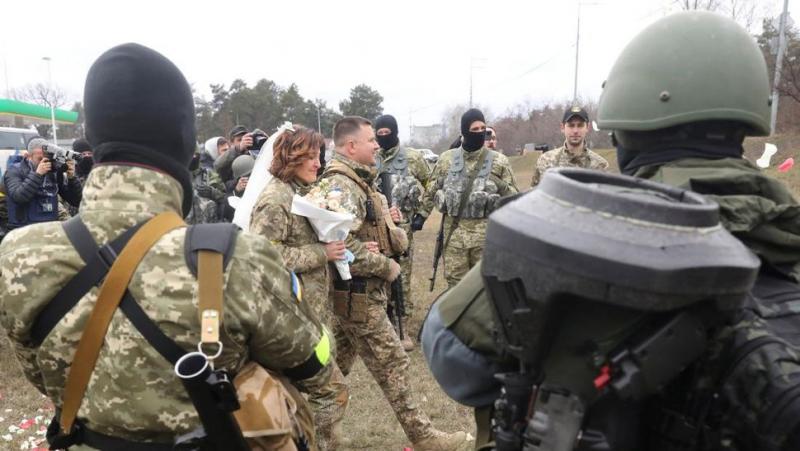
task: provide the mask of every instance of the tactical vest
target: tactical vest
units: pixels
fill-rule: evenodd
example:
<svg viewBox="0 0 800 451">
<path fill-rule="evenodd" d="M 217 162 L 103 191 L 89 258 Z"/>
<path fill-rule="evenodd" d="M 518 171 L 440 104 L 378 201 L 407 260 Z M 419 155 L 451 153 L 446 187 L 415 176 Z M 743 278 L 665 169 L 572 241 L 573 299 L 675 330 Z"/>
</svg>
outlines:
<svg viewBox="0 0 800 451">
<path fill-rule="evenodd" d="M 454 155 L 442 188 L 435 193 L 435 205 L 439 211 L 452 217 L 457 217 L 462 195 L 466 196 L 464 208 L 460 217 L 464 219 L 479 219 L 486 218 L 494 209 L 497 201 L 500 197 L 497 183 L 490 179 L 495 152 L 488 150 L 479 170 L 470 188 L 466 186 L 469 177 L 469 173 L 464 160 L 463 149 L 459 148 L 454 151 Z"/>
<path fill-rule="evenodd" d="M 384 210 L 388 211 L 388 207 L 384 209 L 385 200 L 381 194 L 368 184 L 350 168 L 342 165 L 341 167 L 337 167 L 326 169 L 326 178 L 333 174 L 340 174 L 354 181 L 367 196 L 366 207 L 366 215 L 362 225 L 358 232 L 354 234 L 356 238 L 363 242 L 373 241 L 378 243 L 382 254 L 391 257 L 398 255 L 404 251 L 393 248 L 393 244 L 390 238 L 389 224 L 392 220 Z"/>
<path fill-rule="evenodd" d="M 384 167 L 382 159 L 378 159 L 378 165 L 379 173 L 387 173 L 391 174 L 392 182 L 392 193 L 382 193 L 387 196 L 391 195 L 392 205 L 396 205 L 404 215 L 409 216 L 419 210 L 422 194 L 422 189 L 420 184 L 414 176 L 409 173 L 409 157 L 407 149 L 400 147 L 391 160 Z"/>
</svg>

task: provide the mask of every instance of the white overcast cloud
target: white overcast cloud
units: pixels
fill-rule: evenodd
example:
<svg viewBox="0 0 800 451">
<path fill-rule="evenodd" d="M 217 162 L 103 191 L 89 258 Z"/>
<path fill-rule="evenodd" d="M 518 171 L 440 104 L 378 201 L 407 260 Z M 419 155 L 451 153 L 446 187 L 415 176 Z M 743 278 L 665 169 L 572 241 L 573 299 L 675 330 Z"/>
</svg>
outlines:
<svg viewBox="0 0 800 451">
<path fill-rule="evenodd" d="M 518 104 L 568 100 L 572 97 L 578 0 L 474 1 L 295 1 L 291 2 L 139 0 L 135 1 L 3 2 L 3 32 L 0 36 L 0 95 L 10 88 L 48 80 L 44 56 L 51 56 L 54 83 L 66 90 L 74 100 L 81 100 L 86 73 L 94 60 L 110 46 L 135 41 L 161 52 L 177 65 L 199 93 L 209 96 L 209 83 L 229 83 L 238 77 L 252 85 L 260 78 L 270 79 L 285 87 L 294 81 L 305 98 L 321 98 L 334 108 L 359 82 L 368 84 L 383 94 L 385 112 L 396 115 L 404 136 L 410 124 L 425 125 L 438 122 L 447 106 L 468 103 L 471 59 L 478 67 L 473 70 L 473 100 L 497 115 Z M 602 0 L 582 2 L 578 96 L 596 98 L 615 58 L 636 33 L 671 10 L 671 0 Z M 763 7 L 776 12 L 775 0 L 762 0 Z"/>
</svg>

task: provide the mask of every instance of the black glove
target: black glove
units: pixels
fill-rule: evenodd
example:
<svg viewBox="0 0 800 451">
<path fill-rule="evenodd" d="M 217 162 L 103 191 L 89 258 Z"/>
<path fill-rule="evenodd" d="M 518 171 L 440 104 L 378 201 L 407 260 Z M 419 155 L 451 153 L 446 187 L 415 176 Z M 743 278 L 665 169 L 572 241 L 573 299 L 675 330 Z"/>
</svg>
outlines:
<svg viewBox="0 0 800 451">
<path fill-rule="evenodd" d="M 208 185 L 201 185 L 196 188 L 196 193 L 197 191 L 198 196 L 205 198 L 211 198 L 212 194 L 212 187 Z"/>
<path fill-rule="evenodd" d="M 418 213 L 413 216 L 413 218 L 411 224 L 411 230 L 414 231 L 418 231 L 422 229 L 426 220 L 427 219 L 420 214 Z"/>
</svg>

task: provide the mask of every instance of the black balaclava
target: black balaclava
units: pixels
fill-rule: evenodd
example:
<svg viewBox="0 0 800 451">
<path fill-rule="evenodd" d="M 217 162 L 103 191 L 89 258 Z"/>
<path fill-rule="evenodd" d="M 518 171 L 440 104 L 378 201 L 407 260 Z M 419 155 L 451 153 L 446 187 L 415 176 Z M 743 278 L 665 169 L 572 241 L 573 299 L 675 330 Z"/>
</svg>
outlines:
<svg viewBox="0 0 800 451">
<path fill-rule="evenodd" d="M 83 157 L 76 165 L 76 174 L 80 177 L 87 177 L 92 168 L 94 163 L 92 158 L 88 157 Z"/>
<path fill-rule="evenodd" d="M 644 166 L 662 164 L 681 159 L 695 158 L 706 159 L 741 158 L 743 153 L 744 128 L 741 124 L 724 121 L 708 121 L 681 125 L 666 129 L 644 132 L 615 131 L 612 135 L 612 142 L 617 150 L 617 159 L 620 172 L 626 175 L 634 175 L 638 169 Z"/>
<path fill-rule="evenodd" d="M 485 142 L 485 131 L 479 132 L 470 132 L 469 129 L 471 124 L 476 121 L 486 122 L 483 114 L 480 110 L 473 108 L 464 113 L 461 118 L 461 126 L 462 142 L 461 146 L 465 151 L 472 152 L 481 149 Z"/>
<path fill-rule="evenodd" d="M 376 132 L 382 128 L 386 128 L 390 129 L 391 133 L 383 136 L 377 135 L 376 138 L 378 143 L 382 149 L 386 150 L 399 146 L 398 127 L 396 119 L 391 115 L 381 115 L 375 120 L 374 127 Z"/>
<path fill-rule="evenodd" d="M 76 173 L 80 178 L 85 178 L 91 170 L 93 166 L 93 161 L 91 157 L 83 157 L 76 164 Z M 83 138 L 77 138 L 72 144 L 72 150 L 80 154 L 84 152 L 91 152 L 92 150 L 87 140 Z"/>
<path fill-rule="evenodd" d="M 182 210 L 185 216 L 191 210 L 192 186 L 188 167 L 194 153 L 196 144 L 195 120 L 193 99 L 189 85 L 180 71 L 173 63 L 158 52 L 138 44 L 130 43 L 117 46 L 105 52 L 94 63 L 88 72 L 84 93 L 86 138 L 93 147 L 93 158 L 96 163 L 116 163 L 146 166 L 168 174 L 177 180 L 183 188 Z"/>
</svg>

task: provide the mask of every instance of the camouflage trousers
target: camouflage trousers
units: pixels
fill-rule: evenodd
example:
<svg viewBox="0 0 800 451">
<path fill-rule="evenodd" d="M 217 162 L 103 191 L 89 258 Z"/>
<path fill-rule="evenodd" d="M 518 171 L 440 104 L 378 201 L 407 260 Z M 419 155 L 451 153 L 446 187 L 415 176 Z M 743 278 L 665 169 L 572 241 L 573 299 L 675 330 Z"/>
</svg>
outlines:
<svg viewBox="0 0 800 451">
<path fill-rule="evenodd" d="M 349 389 L 344 380 L 344 376 L 336 361 L 336 347 L 335 338 L 332 344 L 331 353 L 333 360 L 331 364 L 331 378 L 329 384 L 321 387 L 314 387 L 309 390 L 308 401 L 313 411 L 317 443 L 320 451 L 331 450 L 336 450 L 341 436 L 341 425 L 349 400 Z M 335 321 L 330 302 L 330 296 L 322 296 L 315 292 L 309 291 L 309 296 L 303 297 L 311 304 L 311 309 L 331 335 Z"/>
<path fill-rule="evenodd" d="M 331 361 L 331 379 L 328 383 L 320 387 L 306 387 L 309 391 L 308 400 L 313 412 L 316 431 L 316 441 L 320 451 L 336 450 L 341 436 L 341 425 L 349 400 L 349 390 L 344 380 L 344 376 L 335 361 Z"/>
<path fill-rule="evenodd" d="M 407 233 L 409 244 L 407 255 L 401 258 L 399 262 L 401 268 L 402 284 L 404 300 L 405 314 L 406 317 L 411 317 L 413 313 L 415 305 L 411 290 L 411 284 L 413 260 L 413 234 L 408 227 Z"/>
<path fill-rule="evenodd" d="M 393 327 L 386 314 L 386 300 L 369 297 L 366 318 L 363 322 L 352 321 L 346 318 L 338 317 L 336 328 L 334 332 L 337 351 L 336 361 L 345 377 L 350 371 L 356 357 L 360 356 L 365 365 L 381 388 L 409 440 L 416 442 L 430 435 L 432 427 L 428 417 L 414 400 L 410 384 L 409 369 L 410 361 Z"/>
<path fill-rule="evenodd" d="M 445 277 L 449 288 L 455 286 L 466 274 L 471 268 L 479 262 L 482 256 L 483 248 L 483 242 L 476 246 L 466 247 L 457 246 L 460 243 L 455 243 L 451 240 L 444 252 L 444 263 Z"/>
</svg>

